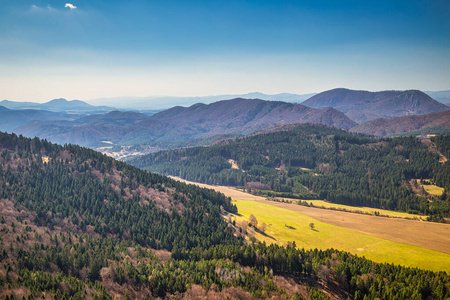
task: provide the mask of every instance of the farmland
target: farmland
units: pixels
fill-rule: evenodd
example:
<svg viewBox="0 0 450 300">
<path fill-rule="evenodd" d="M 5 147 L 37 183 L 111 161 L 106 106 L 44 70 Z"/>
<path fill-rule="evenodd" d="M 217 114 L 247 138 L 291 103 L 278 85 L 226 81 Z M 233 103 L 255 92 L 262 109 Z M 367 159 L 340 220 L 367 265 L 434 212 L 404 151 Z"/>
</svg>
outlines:
<svg viewBox="0 0 450 300">
<path fill-rule="evenodd" d="M 256 216 L 259 224 L 266 223 L 267 227 L 265 234 L 256 231 L 256 239 L 270 243 L 285 244 L 294 240 L 298 247 L 323 249 L 332 248 L 343 250 L 362 256 L 377 262 L 385 262 L 398 264 L 411 267 L 418 267 L 438 271 L 442 270 L 450 271 L 450 255 L 448 254 L 416 246 L 406 244 L 386 239 L 370 234 L 365 234 L 353 229 L 330 224 L 286 208 L 289 204 L 275 206 L 266 202 L 247 200 L 234 200 L 240 215 L 235 216 L 237 225 L 252 214 Z M 366 218 L 366 227 L 373 227 L 370 223 L 370 219 L 388 219 L 386 218 L 352 214 L 346 213 L 352 216 L 361 216 Z M 422 223 L 417 221 L 412 221 L 397 219 L 400 221 Z M 314 223 L 314 230 L 309 227 L 309 223 Z M 384 227 L 378 227 L 378 231 L 384 231 Z M 440 248 L 439 244 L 430 247 Z M 443 248 L 447 242 L 440 244 Z M 340 213 L 331 211 L 331 213 Z"/>
<path fill-rule="evenodd" d="M 385 211 L 379 211 L 383 214 L 389 214 L 392 218 L 302 206 L 294 204 L 264 200 L 265 198 L 249 194 L 229 187 L 200 184 L 187 182 L 219 191 L 232 198 L 237 206 L 240 216 L 235 216 L 237 222 L 248 218 L 249 214 L 254 214 L 261 225 L 262 221 L 268 225 L 265 236 L 257 232 L 255 238 L 273 243 L 283 244 L 294 240 L 299 247 L 324 249 L 329 248 L 334 248 L 365 256 L 378 262 L 388 262 L 434 270 L 443 270 L 450 271 L 450 225 L 405 219 L 404 217 L 412 218 L 416 216 L 404 213 Z M 313 201 L 316 206 L 325 205 L 330 203 Z M 314 223 L 317 231 L 308 228 L 309 223 Z M 363 209 L 347 206 L 341 206 L 347 209 Z"/>
</svg>

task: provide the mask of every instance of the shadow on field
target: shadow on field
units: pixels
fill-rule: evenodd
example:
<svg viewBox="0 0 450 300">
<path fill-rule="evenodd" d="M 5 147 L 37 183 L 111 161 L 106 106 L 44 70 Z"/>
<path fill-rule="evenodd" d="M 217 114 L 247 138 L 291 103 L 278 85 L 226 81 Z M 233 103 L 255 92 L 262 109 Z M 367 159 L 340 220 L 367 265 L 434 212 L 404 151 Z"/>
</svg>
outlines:
<svg viewBox="0 0 450 300">
<path fill-rule="evenodd" d="M 262 230 L 256 229 L 257 232 L 264 236 L 273 240 L 277 240 L 272 236 L 271 236 L 266 233 L 261 231 Z"/>
<path fill-rule="evenodd" d="M 261 233 L 262 235 L 266 237 L 275 241 L 276 239 L 272 236 L 269 235 L 265 233 Z"/>
</svg>

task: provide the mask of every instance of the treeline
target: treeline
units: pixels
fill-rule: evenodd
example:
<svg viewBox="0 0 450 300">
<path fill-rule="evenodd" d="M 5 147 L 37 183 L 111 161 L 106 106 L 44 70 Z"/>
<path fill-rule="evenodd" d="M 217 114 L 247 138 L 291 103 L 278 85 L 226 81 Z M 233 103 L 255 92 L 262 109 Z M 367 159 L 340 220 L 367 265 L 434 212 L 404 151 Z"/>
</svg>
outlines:
<svg viewBox="0 0 450 300">
<path fill-rule="evenodd" d="M 298 249 L 294 243 L 285 247 L 274 244 L 268 246 L 264 243 L 236 246 L 219 245 L 205 250 L 196 248 L 185 254 L 175 252 L 172 256 L 197 260 L 214 259 L 222 259 L 231 260 L 250 267 L 257 272 L 267 274 L 267 270 L 276 274 L 289 274 L 289 276 L 311 276 L 326 284 L 338 283 L 340 287 L 354 299 L 446 299 L 450 294 L 450 277 L 447 273 L 426 271 L 415 268 L 407 268 L 384 263 L 376 264 L 364 258 L 354 256 L 348 253 L 331 249 L 324 251 L 315 249 L 311 250 Z"/>
<path fill-rule="evenodd" d="M 97 298 L 112 299 L 101 283 L 107 280 L 122 286 L 137 290 L 146 290 L 148 297 L 161 297 L 185 292 L 194 284 L 199 285 L 206 290 L 222 291 L 230 287 L 239 287 L 255 298 L 266 298 L 272 295 L 283 295 L 292 299 L 306 299 L 300 294 L 288 295 L 284 288 L 276 285 L 274 275 L 287 276 L 294 279 L 299 283 L 311 285 L 310 293 L 324 299 L 329 297 L 317 290 L 326 288 L 339 298 L 366 299 L 445 299 L 450 296 L 450 276 L 444 272 L 435 272 L 386 264 L 376 264 L 362 257 L 354 256 L 348 253 L 331 249 L 323 251 L 299 249 L 294 243 L 286 246 L 270 245 L 263 243 L 252 244 L 218 245 L 209 248 L 197 247 L 190 250 L 174 249 L 170 259 L 166 261 L 161 260 L 150 251 L 135 244 L 104 238 L 92 238 L 83 234 L 77 238 L 62 234 L 52 240 L 53 245 L 30 248 L 24 251 L 19 249 L 17 261 L 18 275 L 15 283 L 8 275 L 0 280 L 5 283 L 24 285 L 34 292 L 39 293 L 46 291 L 52 293 L 59 298 L 76 298 L 85 294 L 87 288 L 95 289 Z M 59 274 L 53 275 L 48 272 L 50 268 L 49 263 L 56 263 L 60 270 Z M 130 254 L 130 246 L 135 251 L 134 255 Z M 108 274 L 102 276 L 100 270 Z"/>
<path fill-rule="evenodd" d="M 270 191 L 297 198 L 310 199 L 318 198 L 341 204 L 370 207 L 446 216 L 450 216 L 450 197 L 448 193 L 450 181 L 449 162 L 441 163 L 437 151 L 432 151 L 416 137 L 378 138 L 350 133 L 345 131 L 320 125 L 305 125 L 298 126 L 290 130 L 255 135 L 239 139 L 224 145 L 190 148 L 159 152 L 141 157 L 129 162 L 135 166 L 163 174 L 178 176 L 189 180 L 212 184 L 246 187 L 250 192 L 262 193 L 259 189 L 252 188 L 252 184 L 257 183 L 268 187 Z M 410 179 L 430 179 L 434 183 L 446 189 L 442 197 L 420 196 L 415 194 L 409 184 Z M 450 136 L 436 136 L 431 139 L 437 149 L 447 156 Z M 232 168 L 229 159 L 236 161 L 239 169 Z"/>
</svg>

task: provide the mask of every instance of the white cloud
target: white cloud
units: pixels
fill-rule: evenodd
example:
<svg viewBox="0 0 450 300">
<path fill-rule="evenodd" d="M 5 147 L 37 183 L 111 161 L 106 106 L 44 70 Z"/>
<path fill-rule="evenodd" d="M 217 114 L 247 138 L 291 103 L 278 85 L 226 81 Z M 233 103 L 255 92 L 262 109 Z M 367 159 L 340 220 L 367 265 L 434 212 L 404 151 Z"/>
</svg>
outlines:
<svg viewBox="0 0 450 300">
<path fill-rule="evenodd" d="M 64 7 L 66 8 L 70 8 L 71 10 L 76 9 L 78 8 L 74 5 L 70 3 L 66 3 Z"/>
</svg>

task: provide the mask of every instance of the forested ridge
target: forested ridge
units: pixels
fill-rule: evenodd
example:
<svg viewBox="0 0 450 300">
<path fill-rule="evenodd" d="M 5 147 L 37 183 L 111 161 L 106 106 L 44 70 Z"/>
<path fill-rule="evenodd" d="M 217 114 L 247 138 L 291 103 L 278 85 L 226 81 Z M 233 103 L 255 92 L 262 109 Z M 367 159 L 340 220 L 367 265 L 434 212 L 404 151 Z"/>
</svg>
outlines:
<svg viewBox="0 0 450 300">
<path fill-rule="evenodd" d="M 138 167 L 163 174 L 178 176 L 185 179 L 204 183 L 245 187 L 248 191 L 270 196 L 291 197 L 303 199 L 322 199 L 337 203 L 358 206 L 365 206 L 433 215 L 438 220 L 450 215 L 450 176 L 449 161 L 442 160 L 442 156 L 448 157 L 450 136 L 436 136 L 424 141 L 415 137 L 377 138 L 321 125 L 303 124 L 302 125 L 280 127 L 274 132 L 263 133 L 237 139 L 224 144 L 207 147 L 188 148 L 154 153 L 134 159 L 130 163 Z M 441 196 L 429 195 L 425 192 L 418 193 L 416 187 L 425 181 L 446 189 Z"/>
<path fill-rule="evenodd" d="M 36 139 L 31 139 L 0 133 L 0 288 L 0 295 L 6 299 L 36 298 L 57 299 L 122 299 L 168 297 L 248 298 L 253 297 L 265 298 L 275 296 L 297 299 L 325 299 L 332 297 L 362 299 L 444 299 L 450 296 L 450 278 L 448 274 L 384 264 L 380 264 L 336 250 L 304 250 L 301 245 L 290 244 L 286 246 L 270 245 L 258 243 L 249 244 L 234 234 L 235 228 L 221 217 L 228 212 L 237 212 L 229 199 L 220 193 L 177 182 L 163 176 L 138 169 L 88 149 L 70 145 L 60 146 Z"/>
</svg>

